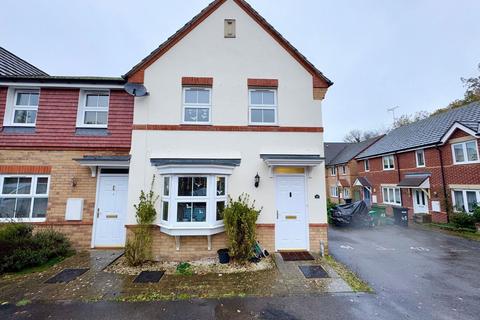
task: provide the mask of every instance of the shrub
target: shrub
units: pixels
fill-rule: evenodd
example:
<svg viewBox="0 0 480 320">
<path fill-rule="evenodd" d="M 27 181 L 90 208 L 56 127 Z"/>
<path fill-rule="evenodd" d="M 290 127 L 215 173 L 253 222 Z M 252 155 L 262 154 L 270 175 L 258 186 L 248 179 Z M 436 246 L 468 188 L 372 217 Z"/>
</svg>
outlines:
<svg viewBox="0 0 480 320">
<path fill-rule="evenodd" d="M 193 273 L 191 265 L 187 262 L 182 262 L 178 264 L 176 268 L 176 273 L 182 275 L 192 275 Z"/>
<path fill-rule="evenodd" d="M 153 188 L 155 177 L 155 175 L 152 180 L 150 192 L 146 193 L 142 190 L 139 199 L 138 205 L 134 205 L 136 212 L 136 217 L 137 225 L 133 230 L 133 237 L 128 240 L 125 247 L 125 257 L 129 266 L 138 266 L 151 259 L 152 246 L 151 225 L 156 219 L 157 213 L 155 208 L 155 204 L 159 197 L 154 193 Z"/>
<path fill-rule="evenodd" d="M 475 206 L 474 210 L 473 215 L 472 214 L 475 223 L 480 223 L 480 206 L 476 205 L 478 206 Z"/>
<path fill-rule="evenodd" d="M 472 229 L 475 228 L 475 220 L 474 215 L 468 213 L 462 212 L 458 213 L 456 213 L 451 216 L 451 222 L 455 227 L 460 228 L 468 228 Z"/>
<path fill-rule="evenodd" d="M 56 258 L 70 256 L 74 251 L 69 240 L 62 234 L 53 230 L 41 230 L 37 232 L 33 232 L 33 226 L 28 224 L 14 223 L 8 223 L 0 227 L 0 273 L 18 271 L 28 267 L 38 266 L 44 264 L 50 260 Z"/>
<path fill-rule="evenodd" d="M 230 197 L 227 206 L 224 210 L 224 219 L 225 229 L 229 245 L 229 253 L 232 259 L 240 263 L 246 263 L 249 259 L 253 257 L 254 253 L 253 249 L 256 242 L 256 222 L 261 210 L 255 209 L 255 203 L 250 204 L 249 195 L 243 194 L 237 198 L 234 202 Z"/>
<path fill-rule="evenodd" d="M 331 224 L 331 215 L 333 211 L 333 210 L 337 205 L 337 204 L 333 202 L 328 198 L 327 199 L 327 211 L 328 223 Z"/>
</svg>

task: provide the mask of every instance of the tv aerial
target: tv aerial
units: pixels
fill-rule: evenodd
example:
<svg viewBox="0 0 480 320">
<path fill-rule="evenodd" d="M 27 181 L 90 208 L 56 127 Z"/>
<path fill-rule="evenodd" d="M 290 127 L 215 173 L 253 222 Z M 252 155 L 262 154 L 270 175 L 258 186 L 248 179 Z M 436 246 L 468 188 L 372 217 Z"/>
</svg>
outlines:
<svg viewBox="0 0 480 320">
<path fill-rule="evenodd" d="M 149 95 L 146 88 L 143 84 L 135 83 L 126 83 L 124 86 L 124 90 L 129 94 L 135 97 L 141 97 Z"/>
</svg>

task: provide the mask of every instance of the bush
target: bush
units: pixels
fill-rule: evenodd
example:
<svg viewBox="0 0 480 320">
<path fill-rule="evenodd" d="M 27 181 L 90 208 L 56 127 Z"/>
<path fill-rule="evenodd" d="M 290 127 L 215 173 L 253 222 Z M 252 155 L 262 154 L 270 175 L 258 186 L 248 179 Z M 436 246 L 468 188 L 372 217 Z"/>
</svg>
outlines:
<svg viewBox="0 0 480 320">
<path fill-rule="evenodd" d="M 256 243 L 256 222 L 261 211 L 254 208 L 255 203 L 250 204 L 249 195 L 243 194 L 234 202 L 230 197 L 227 207 L 223 210 L 225 229 L 229 245 L 229 254 L 232 259 L 240 263 L 246 263 L 254 254 L 253 248 Z"/>
<path fill-rule="evenodd" d="M 44 264 L 50 260 L 56 258 L 70 256 L 74 251 L 69 240 L 62 234 L 53 230 L 41 230 L 37 232 L 33 232 L 33 226 L 28 224 L 14 223 L 8 223 L 0 227 L 0 274 L 6 272 L 13 272 L 21 270 L 28 267 L 38 266 Z"/>
<path fill-rule="evenodd" d="M 156 219 L 157 213 L 155 208 L 155 204 L 158 199 L 153 190 L 153 188 L 155 177 L 153 177 L 150 191 L 146 194 L 142 189 L 139 199 L 138 205 L 134 205 L 136 212 L 136 217 L 137 225 L 133 230 L 133 237 L 128 240 L 125 247 L 125 257 L 129 266 L 137 266 L 142 264 L 151 259 L 152 246 L 151 225 Z"/>
<path fill-rule="evenodd" d="M 475 218 L 473 214 L 466 213 L 464 212 L 459 212 L 461 213 L 456 213 L 451 216 L 451 222 L 455 227 L 460 228 L 465 228 L 474 229 L 475 227 Z"/>
<path fill-rule="evenodd" d="M 480 223 L 480 206 L 476 205 L 474 210 L 473 215 L 472 214 L 475 223 Z"/>
<path fill-rule="evenodd" d="M 327 199 L 327 211 L 328 223 L 331 224 L 331 215 L 333 211 L 333 210 L 337 205 L 337 204 L 333 202 L 328 198 Z"/>
<path fill-rule="evenodd" d="M 178 264 L 176 268 L 176 273 L 182 275 L 192 275 L 193 273 L 191 265 L 187 262 L 182 262 Z"/>
</svg>

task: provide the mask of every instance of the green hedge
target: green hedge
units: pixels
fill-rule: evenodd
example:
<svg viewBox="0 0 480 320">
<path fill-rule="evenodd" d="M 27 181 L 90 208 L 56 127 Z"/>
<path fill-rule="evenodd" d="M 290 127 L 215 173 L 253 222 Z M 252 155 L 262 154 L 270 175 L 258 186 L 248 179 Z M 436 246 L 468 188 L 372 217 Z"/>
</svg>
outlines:
<svg viewBox="0 0 480 320">
<path fill-rule="evenodd" d="M 69 240 L 61 233 L 51 230 L 41 230 L 34 233 L 32 225 L 19 223 L 9 223 L 0 226 L 0 273 L 20 271 L 25 268 L 38 266 L 47 263 L 49 260 L 60 257 L 65 257 L 71 255 L 74 251 Z"/>
</svg>

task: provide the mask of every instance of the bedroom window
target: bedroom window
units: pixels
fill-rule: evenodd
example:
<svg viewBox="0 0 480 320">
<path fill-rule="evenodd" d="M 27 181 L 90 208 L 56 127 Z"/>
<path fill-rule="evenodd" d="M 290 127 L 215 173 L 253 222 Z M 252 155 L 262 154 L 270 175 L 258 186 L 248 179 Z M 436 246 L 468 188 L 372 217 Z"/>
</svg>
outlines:
<svg viewBox="0 0 480 320">
<path fill-rule="evenodd" d="M 364 161 L 364 168 L 366 172 L 370 171 L 369 161 L 370 160 L 366 159 Z"/>
<path fill-rule="evenodd" d="M 39 99 L 39 90 L 15 90 L 13 109 L 12 125 L 21 126 L 35 126 L 38 109 Z"/>
<path fill-rule="evenodd" d="M 77 127 L 102 128 L 107 128 L 108 124 L 109 100 L 109 91 L 85 91 L 81 90 L 80 97 L 79 112 L 78 116 Z"/>
<path fill-rule="evenodd" d="M 416 162 L 416 166 L 419 167 L 425 167 L 425 159 L 424 150 L 418 150 L 415 152 Z"/>
<path fill-rule="evenodd" d="M 453 158 L 454 164 L 458 164 L 479 163 L 479 157 L 477 140 L 469 141 L 460 143 L 452 144 L 452 148 Z"/>
<path fill-rule="evenodd" d="M 395 167 L 394 162 L 394 156 L 392 155 L 388 155 L 390 156 L 384 156 L 383 159 L 383 169 L 386 170 L 394 170 Z"/>
<path fill-rule="evenodd" d="M 183 123 L 202 124 L 209 124 L 211 121 L 211 95 L 212 91 L 211 88 L 195 87 L 183 87 Z"/>
<path fill-rule="evenodd" d="M 49 176 L 9 176 L 0 176 L 0 219 L 30 219 L 45 220 L 48 203 L 49 181 Z"/>
<path fill-rule="evenodd" d="M 277 124 L 277 90 L 273 89 L 249 89 L 249 123 L 253 125 L 273 125 Z"/>
</svg>

